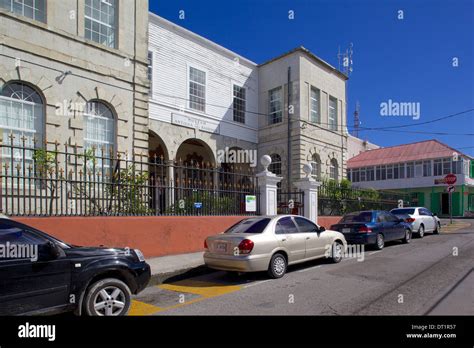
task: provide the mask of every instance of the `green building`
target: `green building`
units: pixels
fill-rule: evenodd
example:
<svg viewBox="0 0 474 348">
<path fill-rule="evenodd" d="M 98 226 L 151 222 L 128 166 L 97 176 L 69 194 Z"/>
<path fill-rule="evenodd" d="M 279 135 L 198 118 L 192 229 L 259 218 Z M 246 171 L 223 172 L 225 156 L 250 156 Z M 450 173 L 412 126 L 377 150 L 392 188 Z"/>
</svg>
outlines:
<svg viewBox="0 0 474 348">
<path fill-rule="evenodd" d="M 451 147 L 436 140 L 419 142 L 365 151 L 349 159 L 347 166 L 348 170 L 348 178 L 355 187 L 400 191 L 407 193 L 411 196 L 409 204 L 413 206 L 424 206 L 440 216 L 449 216 L 449 199 L 448 186 L 444 179 L 447 174 L 453 174 L 457 177 L 452 194 L 452 210 L 453 216 L 474 216 L 474 159 Z"/>
</svg>

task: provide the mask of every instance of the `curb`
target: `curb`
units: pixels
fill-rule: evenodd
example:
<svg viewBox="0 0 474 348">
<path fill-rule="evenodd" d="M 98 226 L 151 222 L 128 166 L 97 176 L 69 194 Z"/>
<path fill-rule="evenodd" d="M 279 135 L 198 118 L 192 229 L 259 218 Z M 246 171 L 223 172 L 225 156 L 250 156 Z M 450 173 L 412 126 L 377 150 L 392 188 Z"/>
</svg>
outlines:
<svg viewBox="0 0 474 348">
<path fill-rule="evenodd" d="M 149 282 L 147 287 L 158 285 L 163 283 L 182 280 L 191 277 L 203 275 L 215 272 L 217 271 L 211 269 L 204 265 L 199 265 L 201 266 L 188 267 L 176 270 L 170 272 L 162 273 L 152 274 Z"/>
</svg>

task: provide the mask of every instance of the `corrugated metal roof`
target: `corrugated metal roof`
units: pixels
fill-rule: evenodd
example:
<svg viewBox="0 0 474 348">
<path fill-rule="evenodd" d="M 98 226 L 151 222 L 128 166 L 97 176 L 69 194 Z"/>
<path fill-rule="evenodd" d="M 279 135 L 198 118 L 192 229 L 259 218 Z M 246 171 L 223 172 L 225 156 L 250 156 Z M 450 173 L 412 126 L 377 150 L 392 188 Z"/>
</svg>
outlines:
<svg viewBox="0 0 474 348">
<path fill-rule="evenodd" d="M 356 168 L 370 166 L 389 164 L 427 159 L 431 159 L 447 157 L 452 157 L 454 152 L 458 153 L 461 156 L 467 156 L 453 148 L 436 140 L 428 140 L 419 142 L 371 150 L 362 153 L 348 160 L 347 164 L 347 168 Z"/>
</svg>

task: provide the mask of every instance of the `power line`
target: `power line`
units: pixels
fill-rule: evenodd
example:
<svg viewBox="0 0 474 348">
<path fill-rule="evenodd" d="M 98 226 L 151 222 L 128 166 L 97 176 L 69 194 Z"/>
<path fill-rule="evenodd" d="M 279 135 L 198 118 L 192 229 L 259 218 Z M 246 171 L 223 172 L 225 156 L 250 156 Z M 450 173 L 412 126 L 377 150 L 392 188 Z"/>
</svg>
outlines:
<svg viewBox="0 0 474 348">
<path fill-rule="evenodd" d="M 389 132 L 400 133 L 421 134 L 432 135 L 451 136 L 474 136 L 474 133 L 458 133 L 438 132 L 428 132 L 420 131 L 400 130 L 400 131 L 389 129 L 368 129 L 363 131 L 374 131 Z"/>
<path fill-rule="evenodd" d="M 468 113 L 474 111 L 474 108 L 470 109 L 469 109 L 459 112 L 445 116 L 441 117 L 431 120 L 423 122 L 407 124 L 403 125 L 395 126 L 384 127 L 372 128 L 361 127 L 369 130 L 375 130 L 388 129 L 403 128 L 408 127 L 417 126 L 425 124 L 429 124 L 437 122 L 443 120 L 451 118 Z"/>
<path fill-rule="evenodd" d="M 465 114 L 474 111 L 474 107 L 473 109 L 469 109 L 459 112 L 427 121 L 413 124 L 414 123 L 396 126 L 380 127 L 360 127 L 358 131 L 388 131 L 391 129 L 403 128 L 433 123 Z M 440 135 L 473 136 L 474 133 L 458 133 L 436 132 L 426 132 L 418 131 L 420 132 L 410 131 L 400 131 L 398 132 L 405 133 L 428 134 L 433 135 Z M 157 95 L 169 98 L 182 100 L 183 101 L 188 102 L 191 100 L 184 97 L 174 96 L 162 93 L 158 93 L 154 92 L 153 95 Z M 300 119 L 298 121 L 314 126 L 329 126 L 333 124 L 319 122 L 310 122 L 306 120 Z M 204 105 L 207 106 L 225 109 L 226 110 L 231 110 L 234 108 L 231 106 L 227 106 L 221 105 L 205 102 Z M 245 110 L 245 113 L 253 115 L 260 116 L 270 117 L 269 114 L 255 111 Z M 349 126 L 341 126 L 336 126 L 336 130 L 354 130 Z M 181 108 L 185 106 L 175 105 L 175 107 Z"/>
</svg>

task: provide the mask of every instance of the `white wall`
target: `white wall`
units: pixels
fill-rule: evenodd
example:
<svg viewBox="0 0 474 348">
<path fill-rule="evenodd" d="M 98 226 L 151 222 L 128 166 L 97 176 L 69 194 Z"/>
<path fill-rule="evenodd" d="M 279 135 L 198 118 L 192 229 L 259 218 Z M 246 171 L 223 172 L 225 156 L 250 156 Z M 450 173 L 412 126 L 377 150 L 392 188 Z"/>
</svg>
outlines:
<svg viewBox="0 0 474 348">
<path fill-rule="evenodd" d="M 377 145 L 361 139 L 356 137 L 349 134 L 348 136 L 347 149 L 348 157 L 346 158 L 350 159 L 360 154 L 361 153 L 366 151 L 380 148 L 381 147 Z"/>
<path fill-rule="evenodd" d="M 150 103 L 150 118 L 166 122 L 171 122 L 173 113 L 183 114 L 212 124 L 219 123 L 219 135 L 257 143 L 258 115 L 247 112 L 245 125 L 234 121 L 232 108 L 233 96 L 233 83 L 246 87 L 246 109 L 251 112 L 258 113 L 258 73 L 256 64 L 210 41 L 153 14 L 150 14 L 149 35 L 149 49 L 153 52 L 154 62 L 152 92 Z M 203 113 L 188 109 L 188 72 L 189 66 L 205 71 L 207 79 L 206 96 L 206 111 Z"/>
</svg>

